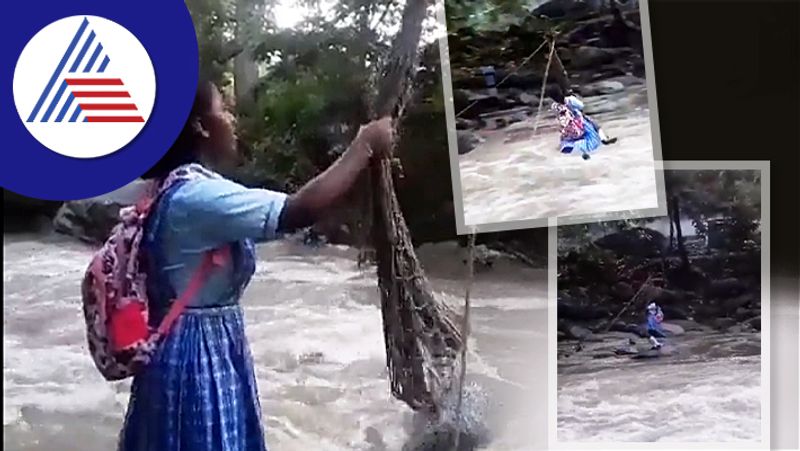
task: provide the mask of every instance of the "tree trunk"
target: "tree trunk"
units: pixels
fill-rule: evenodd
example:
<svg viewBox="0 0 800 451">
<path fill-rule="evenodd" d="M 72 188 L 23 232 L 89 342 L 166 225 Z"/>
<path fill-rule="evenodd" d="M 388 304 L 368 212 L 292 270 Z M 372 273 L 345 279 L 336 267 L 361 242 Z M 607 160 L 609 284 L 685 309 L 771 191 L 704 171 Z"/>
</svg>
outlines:
<svg viewBox="0 0 800 451">
<path fill-rule="evenodd" d="M 251 0 L 237 0 L 236 7 L 236 21 L 235 40 L 242 50 L 234 58 L 234 89 L 237 105 L 246 109 L 254 103 L 253 89 L 258 81 L 258 69 L 253 52 L 252 44 L 259 33 L 265 10 L 262 2 Z"/>
<path fill-rule="evenodd" d="M 671 208 L 669 208 L 675 228 L 678 251 L 681 259 L 682 269 L 689 269 L 689 261 L 683 238 L 680 220 L 681 217 L 680 212 L 680 205 L 678 196 L 671 196 Z"/>
<path fill-rule="evenodd" d="M 671 253 L 674 247 L 674 232 L 675 230 L 674 223 L 670 217 L 669 222 L 670 229 L 669 240 L 669 245 L 668 249 Z"/>
</svg>

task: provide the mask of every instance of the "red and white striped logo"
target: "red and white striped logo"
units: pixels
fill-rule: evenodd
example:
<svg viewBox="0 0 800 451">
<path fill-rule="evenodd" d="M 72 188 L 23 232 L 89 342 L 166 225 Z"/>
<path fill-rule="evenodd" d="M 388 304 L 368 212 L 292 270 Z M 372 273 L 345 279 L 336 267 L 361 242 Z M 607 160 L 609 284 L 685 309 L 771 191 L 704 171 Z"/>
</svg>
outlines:
<svg viewBox="0 0 800 451">
<path fill-rule="evenodd" d="M 145 49 L 134 35 L 117 23 L 98 16 L 72 16 L 51 23 L 38 32 L 28 43 L 19 57 L 14 76 L 14 98 L 19 115 L 28 130 L 37 140 L 50 149 L 63 155 L 76 158 L 93 158 L 107 155 L 120 149 L 129 143 L 141 132 L 149 117 L 155 101 L 156 84 L 152 63 Z"/>
<path fill-rule="evenodd" d="M 118 123 L 133 122 L 145 122 L 129 92 L 120 78 L 94 78 L 66 78 L 64 82 L 77 102 L 77 106 L 84 114 L 84 122 L 114 122 Z"/>
</svg>

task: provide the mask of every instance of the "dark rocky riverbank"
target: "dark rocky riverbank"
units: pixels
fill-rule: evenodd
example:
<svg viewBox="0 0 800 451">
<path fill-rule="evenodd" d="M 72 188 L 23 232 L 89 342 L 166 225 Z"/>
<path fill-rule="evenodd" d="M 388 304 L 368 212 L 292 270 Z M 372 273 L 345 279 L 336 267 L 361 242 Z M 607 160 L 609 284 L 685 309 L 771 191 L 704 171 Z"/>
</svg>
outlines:
<svg viewBox="0 0 800 451">
<path fill-rule="evenodd" d="M 459 115 L 458 128 L 464 130 L 486 127 L 480 115 L 489 112 L 519 108 L 532 108 L 525 113 L 532 115 L 537 106 L 547 65 L 549 46 L 545 45 L 535 56 L 522 65 L 534 50 L 555 32 L 556 36 L 556 52 L 548 72 L 548 82 L 573 90 L 584 97 L 601 96 L 623 92 L 631 86 L 645 84 L 645 74 L 638 2 L 633 1 L 608 9 L 588 2 L 553 0 L 502 26 L 478 30 L 455 19 L 449 21 L 449 45 L 453 82 L 455 111 Z M 590 114 L 619 110 L 618 102 L 608 102 L 601 98 L 590 103 L 595 104 Z M 490 92 L 480 68 L 493 66 L 495 82 L 505 81 L 502 86 Z"/>
<path fill-rule="evenodd" d="M 559 339 L 591 340 L 596 334 L 611 331 L 627 333 L 643 336 L 644 308 L 648 302 L 654 301 L 662 307 L 668 332 L 679 335 L 686 331 L 720 331 L 728 333 L 758 332 L 761 326 L 760 248 L 751 248 L 735 251 L 711 248 L 703 241 L 687 240 L 689 267 L 669 247 L 667 238 L 652 229 L 636 228 L 631 230 L 613 233 L 597 239 L 585 250 L 561 250 L 558 259 L 558 321 Z"/>
</svg>

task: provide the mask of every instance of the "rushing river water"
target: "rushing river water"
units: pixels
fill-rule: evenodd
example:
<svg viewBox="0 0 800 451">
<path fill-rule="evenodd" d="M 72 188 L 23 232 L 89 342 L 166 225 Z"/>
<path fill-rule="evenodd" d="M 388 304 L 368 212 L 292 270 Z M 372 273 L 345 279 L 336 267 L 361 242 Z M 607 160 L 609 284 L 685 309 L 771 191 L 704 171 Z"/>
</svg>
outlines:
<svg viewBox="0 0 800 451">
<path fill-rule="evenodd" d="M 339 247 L 309 248 L 281 241 L 258 246 L 259 268 L 243 300 L 249 337 L 255 360 L 268 443 L 271 451 L 401 450 L 412 432 L 410 409 L 391 397 L 386 372 L 379 300 L 372 270 L 358 271 L 353 250 Z M 52 235 L 6 236 L 3 243 L 4 399 L 4 450 L 108 451 L 114 448 L 128 399 L 129 383 L 106 383 L 95 370 L 86 349 L 79 293 L 80 278 L 92 252 L 88 247 Z M 490 440 L 485 449 L 500 451 L 535 449 L 546 446 L 547 430 L 547 356 L 546 273 L 502 260 L 491 269 L 476 274 L 467 378 L 489 395 L 485 415 Z M 463 301 L 464 269 L 461 252 L 455 245 L 443 244 L 420 248 L 419 255 L 434 286 L 459 308 Z"/>
<path fill-rule="evenodd" d="M 559 344 L 557 431 L 559 441 L 578 442 L 757 442 L 761 440 L 762 396 L 761 373 L 761 333 L 725 334 L 692 332 L 665 340 L 669 356 L 648 360 L 632 360 L 628 357 L 612 357 L 609 352 L 627 341 L 625 334 L 609 334 L 601 342 L 589 343 L 579 352 L 572 352 L 575 342 L 563 342 Z"/>
<path fill-rule="evenodd" d="M 608 134 L 620 138 L 616 144 L 602 147 L 586 162 L 578 155 L 563 155 L 558 152 L 559 133 L 552 114 L 543 112 L 536 135 L 533 134 L 535 117 L 500 130 L 479 132 L 486 140 L 469 154 L 459 156 L 459 163 L 465 224 L 470 225 L 489 224 L 506 221 L 590 215 L 598 215 L 608 212 L 654 208 L 658 206 L 652 138 L 645 91 L 643 86 L 633 86 L 618 94 L 584 99 L 590 114 L 601 124 Z M 606 113 L 591 114 L 591 108 L 610 111 Z"/>
</svg>

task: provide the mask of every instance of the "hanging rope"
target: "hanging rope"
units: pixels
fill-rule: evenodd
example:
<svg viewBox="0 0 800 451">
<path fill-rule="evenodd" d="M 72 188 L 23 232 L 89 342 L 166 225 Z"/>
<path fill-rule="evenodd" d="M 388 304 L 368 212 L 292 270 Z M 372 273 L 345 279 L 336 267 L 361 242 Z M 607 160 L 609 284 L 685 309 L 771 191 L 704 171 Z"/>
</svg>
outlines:
<svg viewBox="0 0 800 451">
<path fill-rule="evenodd" d="M 649 285 L 653 275 L 649 275 L 647 279 L 641 286 L 639 289 L 629 301 L 607 325 L 604 329 L 604 332 L 608 332 L 614 324 L 629 307 L 636 301 L 639 296 Z"/>
<path fill-rule="evenodd" d="M 544 76 L 542 81 L 542 85 L 536 118 L 534 123 L 534 127 L 533 134 L 535 136 L 537 131 L 544 99 L 547 82 L 549 71 L 555 51 L 555 38 L 551 36 L 551 46 L 546 67 Z"/>
<path fill-rule="evenodd" d="M 512 76 L 518 73 L 527 62 L 532 58 L 543 48 L 547 41 L 543 41 L 537 49 L 535 50 L 527 57 L 523 60 L 519 67 L 518 67 L 513 71 L 505 76 L 499 83 L 495 85 L 495 88 L 499 88 L 503 84 Z M 471 108 L 477 104 L 480 100 L 476 100 L 460 111 L 455 117 L 458 118 Z"/>
<path fill-rule="evenodd" d="M 467 262 L 468 278 L 466 287 L 464 312 L 461 333 L 462 337 L 461 362 L 459 381 L 458 395 L 456 409 L 455 421 L 459 421 L 461 417 L 461 411 L 463 396 L 463 390 L 466 373 L 466 366 L 467 348 L 470 318 L 470 293 L 474 278 L 474 253 L 476 238 L 474 231 L 469 235 L 468 244 L 468 258 Z M 457 451 L 459 446 L 461 428 L 457 426 L 456 428 L 453 451 Z"/>
</svg>

